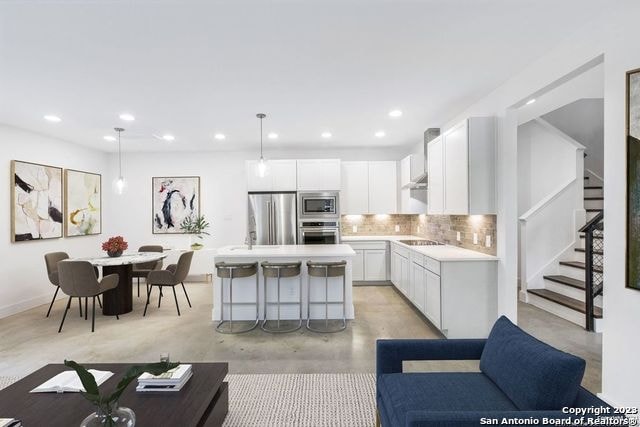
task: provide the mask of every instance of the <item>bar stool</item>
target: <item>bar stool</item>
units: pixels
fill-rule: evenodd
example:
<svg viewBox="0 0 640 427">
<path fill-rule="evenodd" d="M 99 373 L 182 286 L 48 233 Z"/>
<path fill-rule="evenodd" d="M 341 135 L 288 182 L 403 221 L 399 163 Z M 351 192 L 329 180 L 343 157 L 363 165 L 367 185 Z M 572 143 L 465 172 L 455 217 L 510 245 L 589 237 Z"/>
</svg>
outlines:
<svg viewBox="0 0 640 427">
<path fill-rule="evenodd" d="M 251 331 L 256 328 L 259 322 L 259 300 L 258 293 L 259 289 L 258 266 L 258 262 L 250 263 L 233 263 L 219 262 L 215 264 L 217 271 L 217 276 L 221 279 L 220 288 L 220 308 L 221 320 L 216 327 L 216 332 L 227 334 L 237 334 Z M 247 303 L 233 303 L 233 280 L 235 279 L 248 277 L 256 275 L 256 286 L 255 284 L 256 299 L 255 303 L 256 309 L 256 316 L 255 323 L 248 328 L 233 331 L 233 307 L 236 305 L 255 305 L 251 302 Z M 224 298 L 224 279 L 229 277 L 229 302 L 225 303 Z M 226 303 L 229 307 L 229 320 L 224 320 L 224 307 Z M 222 325 L 229 323 L 229 329 L 225 330 Z"/>
<path fill-rule="evenodd" d="M 346 261 L 332 262 L 321 262 L 307 261 L 308 275 L 307 310 L 307 319 L 306 328 L 314 332 L 327 333 L 339 332 L 346 329 Z M 312 328 L 310 325 L 310 308 L 312 304 L 323 304 L 325 307 L 325 329 Z M 342 326 L 338 329 L 329 329 L 328 324 L 328 305 L 341 304 L 343 309 Z M 328 294 L 328 277 L 338 277 L 342 276 L 342 301 L 329 301 Z M 325 301 L 311 301 L 311 277 L 323 277 L 325 280 Z"/>
<path fill-rule="evenodd" d="M 261 329 L 266 332 L 273 333 L 284 333 L 296 331 L 302 327 L 302 280 L 300 275 L 301 271 L 301 262 L 279 263 L 263 262 L 261 265 L 263 270 L 265 311 L 264 318 L 261 325 Z M 281 292 L 280 281 L 281 278 L 296 277 L 300 277 L 299 284 L 299 302 L 282 302 L 280 296 Z M 281 329 L 280 325 L 281 319 L 281 305 L 299 305 L 299 317 L 297 327 Z M 268 301 L 267 284 L 267 278 L 277 278 L 277 301 Z M 271 328 L 267 327 L 268 317 L 268 308 L 273 305 L 277 306 L 277 324 L 276 328 Z"/>
</svg>

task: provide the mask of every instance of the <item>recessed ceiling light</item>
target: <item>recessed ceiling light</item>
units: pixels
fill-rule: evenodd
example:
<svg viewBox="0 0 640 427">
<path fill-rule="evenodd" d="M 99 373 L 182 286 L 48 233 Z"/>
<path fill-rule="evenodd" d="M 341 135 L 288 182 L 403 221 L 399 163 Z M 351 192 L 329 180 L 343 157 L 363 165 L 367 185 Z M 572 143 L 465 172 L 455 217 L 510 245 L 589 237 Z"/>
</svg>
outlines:
<svg viewBox="0 0 640 427">
<path fill-rule="evenodd" d="M 135 119 L 135 117 L 131 114 L 127 113 L 123 113 L 119 115 L 119 117 L 120 119 L 126 121 L 134 121 Z"/>
<path fill-rule="evenodd" d="M 394 109 L 389 112 L 389 116 L 393 118 L 397 118 L 402 116 L 403 114 L 403 112 L 402 111 L 398 109 Z"/>
<path fill-rule="evenodd" d="M 526 102 L 526 105 L 530 105 L 536 102 L 536 101 L 535 97 L 534 99 L 531 99 Z"/>
<path fill-rule="evenodd" d="M 166 141 L 173 141 L 175 140 L 175 136 L 168 134 L 166 134 L 162 136 L 162 139 Z"/>
<path fill-rule="evenodd" d="M 106 140 L 112 142 L 116 141 L 117 140 L 116 137 L 109 135 L 103 137 L 105 141 Z"/>
<path fill-rule="evenodd" d="M 321 135 L 322 138 L 326 138 L 327 139 L 332 137 L 332 133 L 330 132 L 323 132 Z"/>
<path fill-rule="evenodd" d="M 44 119 L 50 122 L 52 122 L 56 123 L 61 122 L 61 118 L 57 116 L 53 115 L 46 115 L 45 114 Z"/>
<path fill-rule="evenodd" d="M 220 133 L 216 133 L 214 136 L 215 139 L 218 140 L 222 140 L 226 139 L 226 136 L 224 134 Z"/>
<path fill-rule="evenodd" d="M 374 133 L 375 137 L 380 138 L 382 138 L 386 136 L 386 133 L 383 131 L 381 130 Z"/>
<path fill-rule="evenodd" d="M 269 132 L 267 136 L 268 138 L 269 139 L 276 139 L 278 138 L 278 134 L 274 132 L 270 132 L 270 134 Z"/>
</svg>

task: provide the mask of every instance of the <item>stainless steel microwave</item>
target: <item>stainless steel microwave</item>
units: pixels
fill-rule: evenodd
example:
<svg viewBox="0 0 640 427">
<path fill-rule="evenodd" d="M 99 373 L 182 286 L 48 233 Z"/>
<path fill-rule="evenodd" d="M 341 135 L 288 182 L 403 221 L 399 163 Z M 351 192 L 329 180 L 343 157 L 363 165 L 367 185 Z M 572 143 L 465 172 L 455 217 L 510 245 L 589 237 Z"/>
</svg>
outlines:
<svg viewBox="0 0 640 427">
<path fill-rule="evenodd" d="M 329 192 L 302 192 L 298 193 L 298 199 L 299 219 L 316 219 L 339 218 L 340 214 L 339 207 L 339 192 L 335 191 Z"/>
</svg>

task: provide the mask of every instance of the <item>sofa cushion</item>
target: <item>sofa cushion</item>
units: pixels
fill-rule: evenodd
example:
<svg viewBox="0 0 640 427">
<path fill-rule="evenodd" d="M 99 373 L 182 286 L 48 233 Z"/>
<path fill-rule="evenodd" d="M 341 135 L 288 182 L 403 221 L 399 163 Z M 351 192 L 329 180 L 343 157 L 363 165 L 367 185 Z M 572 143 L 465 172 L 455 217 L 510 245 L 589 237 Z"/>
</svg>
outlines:
<svg viewBox="0 0 640 427">
<path fill-rule="evenodd" d="M 393 426 L 404 426 L 406 422 L 406 416 L 411 411 L 510 411 L 517 410 L 516 406 L 506 396 L 488 377 L 481 373 L 400 373 L 380 375 L 378 381 L 378 389 L 381 408 Z"/>
<path fill-rule="evenodd" d="M 521 410 L 557 410 L 574 404 L 585 369 L 585 360 L 556 349 L 527 334 L 502 315 L 495 324 L 484 347 L 480 362 L 480 368 L 516 405 Z"/>
</svg>

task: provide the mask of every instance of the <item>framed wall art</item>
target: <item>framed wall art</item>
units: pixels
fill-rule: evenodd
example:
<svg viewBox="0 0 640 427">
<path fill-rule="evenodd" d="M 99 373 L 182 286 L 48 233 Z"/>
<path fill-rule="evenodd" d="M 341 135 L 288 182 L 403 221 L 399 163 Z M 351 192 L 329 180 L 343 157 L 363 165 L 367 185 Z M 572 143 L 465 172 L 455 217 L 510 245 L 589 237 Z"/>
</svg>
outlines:
<svg viewBox="0 0 640 427">
<path fill-rule="evenodd" d="M 152 177 L 152 210 L 153 234 L 182 234 L 186 233 L 180 227 L 181 222 L 188 217 L 194 218 L 200 215 L 200 177 L 189 176 L 191 177 Z"/>
<path fill-rule="evenodd" d="M 627 163 L 627 225 L 626 248 L 626 288 L 640 290 L 640 68 L 626 73 L 626 131 Z"/>
<path fill-rule="evenodd" d="M 70 237 L 102 234 L 101 233 L 102 208 L 101 175 L 93 173 L 69 169 L 65 169 L 65 236 Z"/>
<path fill-rule="evenodd" d="M 63 205 L 62 168 L 22 161 L 15 160 L 11 161 L 11 240 L 15 242 L 59 238 L 63 237 Z"/>
</svg>

